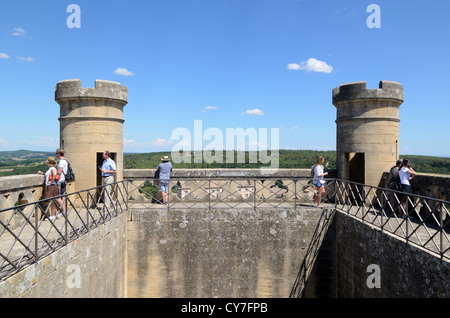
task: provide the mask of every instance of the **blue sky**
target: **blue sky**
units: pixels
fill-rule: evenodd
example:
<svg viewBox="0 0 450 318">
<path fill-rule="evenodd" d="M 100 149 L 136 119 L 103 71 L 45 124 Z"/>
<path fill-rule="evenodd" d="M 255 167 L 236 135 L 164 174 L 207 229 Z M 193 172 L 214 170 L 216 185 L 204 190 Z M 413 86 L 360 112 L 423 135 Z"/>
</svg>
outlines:
<svg viewBox="0 0 450 318">
<path fill-rule="evenodd" d="M 404 86 L 405 101 L 400 108 L 400 154 L 450 156 L 450 144 L 448 140 L 450 68 L 450 1 L 302 0 L 191 0 L 103 1 L 60 0 L 22 1 L 1 1 L 0 8 L 0 150 L 32 149 L 52 151 L 59 146 L 59 106 L 54 100 L 55 84 L 62 80 L 80 78 L 84 87 L 93 87 L 95 79 L 116 81 L 128 87 L 129 103 L 124 109 L 124 151 L 133 152 L 168 151 L 175 145 L 170 135 L 176 128 L 183 127 L 194 132 L 194 120 L 202 120 L 203 129 L 218 128 L 225 134 L 226 128 L 279 128 L 279 148 L 333 150 L 336 146 L 336 111 L 331 98 L 333 88 L 347 82 L 366 81 L 368 88 L 377 88 L 380 80 L 398 81 Z M 69 28 L 66 22 L 71 13 L 66 10 L 70 4 L 77 4 L 81 10 L 81 28 Z M 372 3 L 380 7 L 381 28 L 368 28 L 367 18 L 372 14 L 365 9 Z"/>
</svg>

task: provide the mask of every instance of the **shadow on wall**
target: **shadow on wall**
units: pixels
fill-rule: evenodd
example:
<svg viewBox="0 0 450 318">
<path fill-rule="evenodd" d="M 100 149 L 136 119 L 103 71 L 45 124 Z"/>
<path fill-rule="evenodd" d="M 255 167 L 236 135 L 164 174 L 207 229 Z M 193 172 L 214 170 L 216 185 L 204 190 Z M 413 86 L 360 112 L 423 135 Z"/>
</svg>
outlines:
<svg viewBox="0 0 450 318">
<path fill-rule="evenodd" d="M 336 211 L 333 209 L 323 209 L 321 216 L 311 240 L 310 244 L 300 267 L 297 277 L 290 294 L 289 298 L 316 297 L 335 297 L 335 257 L 335 242 L 333 232 L 334 226 L 334 218 Z"/>
</svg>

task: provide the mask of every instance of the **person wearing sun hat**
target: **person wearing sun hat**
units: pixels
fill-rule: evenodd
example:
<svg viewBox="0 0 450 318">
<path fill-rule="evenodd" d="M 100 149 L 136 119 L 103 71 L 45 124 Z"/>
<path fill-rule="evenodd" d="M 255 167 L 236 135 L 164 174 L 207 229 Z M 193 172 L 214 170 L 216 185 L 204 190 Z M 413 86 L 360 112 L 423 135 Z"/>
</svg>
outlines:
<svg viewBox="0 0 450 318">
<path fill-rule="evenodd" d="M 162 162 L 158 165 L 157 170 L 157 174 L 159 174 L 159 191 L 160 191 L 162 195 L 163 203 L 166 204 L 167 202 L 168 193 L 169 189 L 169 182 L 171 174 L 173 168 L 170 162 L 170 158 L 168 156 L 164 156 L 161 160 Z"/>
<path fill-rule="evenodd" d="M 56 179 L 57 171 L 56 169 L 57 163 L 55 158 L 50 156 L 46 162 L 49 168 L 45 173 L 38 170 L 38 174 L 45 176 L 45 184 L 44 199 L 55 197 L 60 195 L 59 190 Z M 52 199 L 50 202 L 49 210 L 50 214 L 49 219 L 53 221 L 56 217 L 56 208 L 55 204 Z M 56 201 L 61 201 L 61 199 L 57 199 Z"/>
</svg>

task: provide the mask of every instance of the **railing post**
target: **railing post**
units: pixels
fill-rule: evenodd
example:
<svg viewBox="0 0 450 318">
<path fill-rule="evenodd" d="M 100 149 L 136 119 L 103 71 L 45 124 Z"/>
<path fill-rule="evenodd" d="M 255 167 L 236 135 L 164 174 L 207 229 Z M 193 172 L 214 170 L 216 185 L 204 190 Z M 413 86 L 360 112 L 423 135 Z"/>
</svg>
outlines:
<svg viewBox="0 0 450 318">
<path fill-rule="evenodd" d="M 409 242 L 409 226 L 408 222 L 409 218 L 409 195 L 406 195 L 406 202 L 405 213 L 405 217 L 404 219 L 406 223 L 406 241 Z"/>
<path fill-rule="evenodd" d="M 125 201 L 125 205 L 128 212 L 129 206 L 129 191 L 128 193 L 129 189 L 128 191 L 129 180 L 127 180 L 126 183 L 125 190 L 126 196 Z"/>
<path fill-rule="evenodd" d="M 254 182 L 253 181 L 254 185 L 253 183 L 254 188 L 253 197 L 254 197 L 253 202 L 254 200 L 254 211 L 256 211 L 256 179 L 253 180 Z"/>
<path fill-rule="evenodd" d="M 39 218 L 37 204 L 35 204 L 35 263 L 37 263 L 38 259 L 38 228 Z"/>
<path fill-rule="evenodd" d="M 170 209 L 170 195 L 171 189 L 170 184 L 170 180 L 168 181 L 167 202 L 167 210 L 169 213 Z M 163 200 L 163 205 L 164 203 L 164 198 L 162 198 Z"/>
<path fill-rule="evenodd" d="M 444 222 L 443 224 L 444 218 L 444 204 L 442 201 L 440 204 L 439 214 L 440 216 L 440 234 L 439 232 L 440 238 L 440 254 L 441 260 L 443 260 L 444 252 L 443 239 L 444 241 Z"/>
<path fill-rule="evenodd" d="M 297 199 L 297 181 L 299 181 L 295 179 L 293 180 L 294 182 L 294 211 L 296 211 Z"/>
<path fill-rule="evenodd" d="M 364 223 L 366 208 L 366 188 L 363 184 L 362 189 L 362 209 L 361 207 L 362 218 L 361 218 Z"/>
<path fill-rule="evenodd" d="M 66 198 L 67 194 L 63 197 L 64 203 L 63 201 L 63 205 L 65 205 L 65 210 L 62 214 L 64 218 L 65 232 L 65 237 L 66 247 L 68 243 L 68 218 L 67 202 Z"/>
</svg>

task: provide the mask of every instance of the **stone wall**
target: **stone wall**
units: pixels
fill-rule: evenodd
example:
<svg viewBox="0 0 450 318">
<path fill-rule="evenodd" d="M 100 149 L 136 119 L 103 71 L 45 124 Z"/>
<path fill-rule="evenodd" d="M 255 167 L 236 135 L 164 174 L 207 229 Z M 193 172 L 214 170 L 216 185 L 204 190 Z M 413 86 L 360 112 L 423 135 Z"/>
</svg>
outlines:
<svg viewBox="0 0 450 318">
<path fill-rule="evenodd" d="M 336 216 L 336 231 L 337 297 L 342 298 L 395 298 L 399 297 L 406 298 L 450 298 L 450 263 L 435 256 L 398 238 L 394 237 L 371 226 L 337 211 Z M 379 273 L 378 287 L 376 277 Z"/>
<path fill-rule="evenodd" d="M 0 210 L 12 207 L 19 203 L 19 201 L 24 202 L 33 202 L 37 201 L 41 198 L 43 194 L 44 184 L 44 176 L 39 175 L 24 175 L 16 176 L 0 177 Z"/>
<path fill-rule="evenodd" d="M 323 215 L 326 211 L 311 207 L 298 207 L 296 211 L 289 209 L 272 208 L 255 210 L 251 209 L 218 209 L 211 211 L 205 209 L 173 210 L 159 209 L 132 212 L 132 220 L 129 224 L 128 264 L 128 297 L 186 297 L 190 298 L 213 297 L 243 298 L 254 297 L 275 297 L 288 298 L 299 273 L 300 266 L 308 253 L 316 249 L 309 249 L 313 235 L 320 232 L 317 228 L 323 226 Z M 316 242 L 320 245 L 321 236 Z"/>
<path fill-rule="evenodd" d="M 127 221 L 130 214 L 126 212 L 96 228 L 60 249 L 0 283 L 0 298 L 16 298 L 20 297 L 33 298 L 89 298 L 126 297 L 127 249 Z"/>
<path fill-rule="evenodd" d="M 423 173 L 419 173 L 418 175 L 411 180 L 411 185 L 415 194 L 430 197 L 441 200 L 450 201 L 450 175 L 427 174 Z M 385 172 L 383 175 L 381 183 L 384 187 L 386 185 L 389 173 Z"/>
<path fill-rule="evenodd" d="M 35 202 L 43 199 L 44 191 L 44 183 L 45 181 L 44 176 L 36 174 L 35 175 L 29 174 L 31 175 L 24 175 L 0 177 L 0 210 L 4 209 L 8 209 L 18 205 Z M 18 215 L 10 219 L 14 212 L 14 209 L 0 213 L 0 221 L 7 223 L 11 226 L 20 226 L 23 224 L 23 220 L 22 216 Z M 70 193 L 74 191 L 74 187 L 75 181 L 67 185 L 67 192 Z M 27 209 L 32 209 L 33 205 L 27 207 Z M 28 215 L 30 213 L 26 212 L 24 213 Z"/>
</svg>

